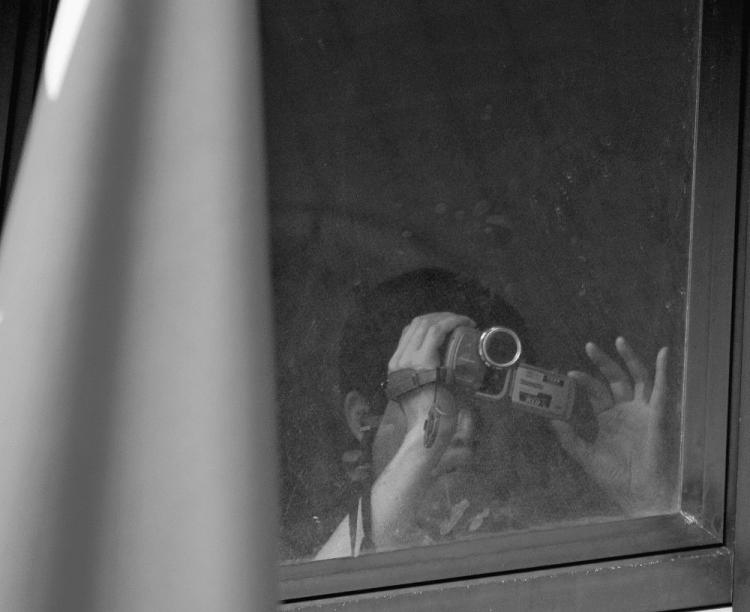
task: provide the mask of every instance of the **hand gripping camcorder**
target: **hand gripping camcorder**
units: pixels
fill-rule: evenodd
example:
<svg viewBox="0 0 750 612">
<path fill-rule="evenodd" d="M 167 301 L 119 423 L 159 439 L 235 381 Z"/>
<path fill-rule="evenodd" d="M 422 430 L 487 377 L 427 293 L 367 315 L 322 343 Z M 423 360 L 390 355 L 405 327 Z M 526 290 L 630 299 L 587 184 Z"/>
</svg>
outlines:
<svg viewBox="0 0 750 612">
<path fill-rule="evenodd" d="M 575 383 L 571 378 L 539 367 L 520 362 L 523 353 L 521 340 L 513 330 L 498 325 L 482 331 L 471 327 L 462 326 L 455 329 L 446 341 L 443 361 L 445 383 L 468 390 L 478 397 L 491 401 L 499 401 L 508 398 L 515 408 L 553 419 L 569 420 L 575 399 Z"/>
</svg>

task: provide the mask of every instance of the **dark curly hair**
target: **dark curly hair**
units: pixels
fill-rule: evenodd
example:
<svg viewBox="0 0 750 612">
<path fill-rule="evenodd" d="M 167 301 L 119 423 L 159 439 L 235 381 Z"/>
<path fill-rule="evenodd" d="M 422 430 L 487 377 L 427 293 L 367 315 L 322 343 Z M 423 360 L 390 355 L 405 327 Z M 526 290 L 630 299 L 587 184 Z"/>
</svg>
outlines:
<svg viewBox="0 0 750 612">
<path fill-rule="evenodd" d="M 339 383 L 342 394 L 355 389 L 366 397 L 374 397 L 387 375 L 387 364 L 397 345 L 403 328 L 415 317 L 431 312 L 453 312 L 471 317 L 479 328 L 501 325 L 514 329 L 522 340 L 525 358 L 534 361 L 524 320 L 515 308 L 475 280 L 440 268 L 420 268 L 387 280 L 360 294 L 345 323 L 340 343 L 339 362 Z"/>
</svg>

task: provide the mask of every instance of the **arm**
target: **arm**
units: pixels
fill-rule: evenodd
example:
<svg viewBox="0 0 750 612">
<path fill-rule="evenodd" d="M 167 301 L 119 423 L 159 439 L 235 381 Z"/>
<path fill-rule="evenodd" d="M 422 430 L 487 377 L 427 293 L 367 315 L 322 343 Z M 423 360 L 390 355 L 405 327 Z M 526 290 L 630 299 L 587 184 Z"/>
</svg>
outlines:
<svg viewBox="0 0 750 612">
<path fill-rule="evenodd" d="M 443 432 L 429 450 L 424 447 L 422 427 L 415 427 L 408 431 L 394 456 L 374 483 L 371 490 L 372 524 L 372 539 L 377 551 L 402 547 L 411 543 L 414 536 L 414 509 L 432 470 L 446 446 L 445 438 L 451 427 L 451 421 L 440 425 Z M 355 550 L 351 550 L 350 527 L 351 514 L 347 514 L 314 558 L 322 559 L 359 555 L 363 535 L 361 502 L 358 507 L 357 532 Z"/>
<path fill-rule="evenodd" d="M 372 537 L 377 551 L 407 545 L 415 538 L 414 518 L 417 504 L 431 478 L 431 474 L 451 440 L 456 427 L 457 415 L 452 394 L 445 387 L 429 384 L 401 398 L 400 405 L 390 402 L 375 438 L 374 453 L 376 472 L 382 467 L 371 489 Z M 440 366 L 440 348 L 451 331 L 461 325 L 473 325 L 472 321 L 466 317 L 449 313 L 432 313 L 414 319 L 403 331 L 398 345 L 388 365 L 389 373 L 408 368 L 419 370 L 430 370 Z M 317 555 L 317 559 L 351 555 L 349 536 L 349 518 L 348 514 Z M 436 440 L 430 448 L 425 448 L 423 428 L 431 407 L 435 401 L 446 415 L 440 418 Z M 387 449 L 384 456 L 380 449 L 389 447 L 388 436 L 396 436 L 395 452 L 390 457 Z"/>
</svg>

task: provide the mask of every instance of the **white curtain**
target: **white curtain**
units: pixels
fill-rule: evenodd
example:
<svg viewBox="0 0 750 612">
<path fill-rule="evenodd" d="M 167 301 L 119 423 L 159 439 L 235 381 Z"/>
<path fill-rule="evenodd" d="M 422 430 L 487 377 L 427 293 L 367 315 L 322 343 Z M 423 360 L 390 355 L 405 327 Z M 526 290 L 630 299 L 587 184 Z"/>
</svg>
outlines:
<svg viewBox="0 0 750 612">
<path fill-rule="evenodd" d="M 276 597 L 276 479 L 270 291 L 264 184 L 257 6 L 247 1 L 157 0 L 61 0 L 48 58 L 0 252 L 0 611 L 208 611 L 273 609 Z"/>
</svg>

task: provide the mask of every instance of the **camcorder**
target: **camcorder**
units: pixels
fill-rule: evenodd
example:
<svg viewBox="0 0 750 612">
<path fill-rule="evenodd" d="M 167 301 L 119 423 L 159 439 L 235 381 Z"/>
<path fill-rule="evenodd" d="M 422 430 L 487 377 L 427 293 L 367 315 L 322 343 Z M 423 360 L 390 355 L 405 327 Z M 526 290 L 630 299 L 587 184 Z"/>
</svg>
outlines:
<svg viewBox="0 0 750 612">
<path fill-rule="evenodd" d="M 479 397 L 493 401 L 509 399 L 513 407 L 548 418 L 566 420 L 570 418 L 575 400 L 575 381 L 566 376 L 532 365 L 521 363 L 523 352 L 521 340 L 513 330 L 500 326 L 492 327 L 483 331 L 470 327 L 462 326 L 455 329 L 446 341 L 444 354 L 445 382 L 470 391 Z"/>
</svg>

